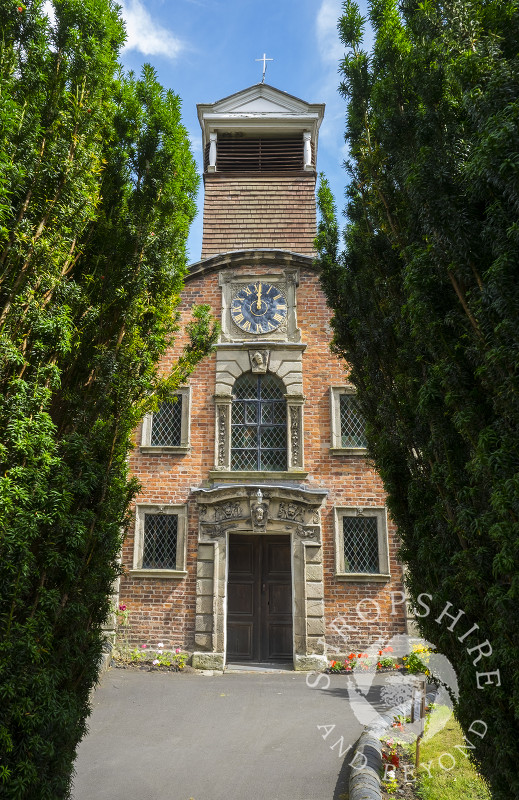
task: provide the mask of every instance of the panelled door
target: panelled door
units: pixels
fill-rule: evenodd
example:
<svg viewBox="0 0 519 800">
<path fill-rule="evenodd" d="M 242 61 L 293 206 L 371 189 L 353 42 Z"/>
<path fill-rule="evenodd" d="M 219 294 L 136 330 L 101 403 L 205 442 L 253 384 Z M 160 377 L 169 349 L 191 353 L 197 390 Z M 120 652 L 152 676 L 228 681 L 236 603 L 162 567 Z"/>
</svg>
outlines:
<svg viewBox="0 0 519 800">
<path fill-rule="evenodd" d="M 227 661 L 291 661 L 293 653 L 292 632 L 292 594 L 290 536 L 248 535 L 229 534 L 228 600 L 227 611 Z"/>
</svg>

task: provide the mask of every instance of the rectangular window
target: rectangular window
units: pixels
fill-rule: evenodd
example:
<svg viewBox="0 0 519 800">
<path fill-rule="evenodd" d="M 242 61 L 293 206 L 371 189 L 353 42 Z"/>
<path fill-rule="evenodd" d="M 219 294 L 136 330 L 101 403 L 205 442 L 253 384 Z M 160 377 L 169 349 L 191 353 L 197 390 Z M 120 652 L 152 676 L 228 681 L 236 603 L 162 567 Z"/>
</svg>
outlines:
<svg viewBox="0 0 519 800">
<path fill-rule="evenodd" d="M 339 399 L 340 401 L 340 425 L 341 447 L 346 448 L 366 448 L 366 441 L 364 433 L 364 421 L 357 406 L 355 395 L 347 394 L 341 394 Z"/>
<path fill-rule="evenodd" d="M 379 573 L 379 566 L 377 519 L 372 516 L 366 516 L 352 517 L 344 516 L 342 520 L 343 526 L 344 564 L 345 572 L 364 573 Z"/>
<path fill-rule="evenodd" d="M 386 512 L 384 508 L 365 507 L 367 508 L 335 508 L 336 550 L 336 571 L 337 577 L 347 580 L 389 580 L 389 565 Z"/>
<path fill-rule="evenodd" d="M 166 402 L 162 404 L 157 412 L 153 413 L 151 427 L 151 435 L 150 446 L 181 446 L 182 408 L 183 395 L 178 395 L 175 402 Z"/>
<path fill-rule="evenodd" d="M 178 528 L 178 516 L 174 514 L 144 514 L 144 536 L 142 569 L 176 569 L 177 538 Z"/>
<path fill-rule="evenodd" d="M 355 390 L 349 387 L 331 387 L 330 394 L 331 418 L 331 451 L 340 454 L 365 454 L 367 443 L 365 437 L 365 427 L 363 418 L 358 408 Z"/>
<path fill-rule="evenodd" d="M 189 448 L 190 424 L 190 387 L 182 387 L 178 391 L 175 401 L 162 403 L 157 411 L 144 417 L 142 425 L 141 452 L 161 452 L 165 453 L 186 452 Z"/>
<path fill-rule="evenodd" d="M 187 514 L 185 506 L 149 504 L 137 504 L 136 510 L 134 553 L 132 573 L 165 577 L 181 577 L 185 574 Z"/>
</svg>

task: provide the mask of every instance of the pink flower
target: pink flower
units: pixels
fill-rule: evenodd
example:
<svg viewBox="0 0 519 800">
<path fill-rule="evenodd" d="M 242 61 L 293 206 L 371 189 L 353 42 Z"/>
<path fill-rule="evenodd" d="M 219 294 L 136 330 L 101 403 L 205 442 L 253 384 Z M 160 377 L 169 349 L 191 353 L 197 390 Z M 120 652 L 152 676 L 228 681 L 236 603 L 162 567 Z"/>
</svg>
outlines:
<svg viewBox="0 0 519 800">
<path fill-rule="evenodd" d="M 152 663 L 153 665 L 157 665 L 159 664 L 159 660 L 158 659 L 154 659 Z"/>
<path fill-rule="evenodd" d="M 141 645 L 142 650 L 143 649 L 146 649 L 147 645 L 145 644 Z"/>
<path fill-rule="evenodd" d="M 180 654 L 180 648 L 176 648 L 175 652 L 178 654 L 179 652 Z"/>
<path fill-rule="evenodd" d="M 125 611 L 127 607 L 125 606 L 127 605 L 121 604 L 119 606 L 119 610 L 121 611 Z"/>
</svg>

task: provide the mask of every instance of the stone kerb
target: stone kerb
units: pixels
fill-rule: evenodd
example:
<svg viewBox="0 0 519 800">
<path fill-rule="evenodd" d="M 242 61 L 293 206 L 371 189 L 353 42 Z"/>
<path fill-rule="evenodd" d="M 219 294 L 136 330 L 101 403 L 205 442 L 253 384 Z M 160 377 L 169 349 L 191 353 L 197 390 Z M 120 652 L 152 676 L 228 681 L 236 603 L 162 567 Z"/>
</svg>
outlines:
<svg viewBox="0 0 519 800">
<path fill-rule="evenodd" d="M 380 773 L 382 765 L 382 747 L 379 738 L 368 729 L 361 734 L 355 752 L 355 758 L 351 769 L 349 785 L 349 800 L 381 800 L 381 784 Z M 355 762 L 359 755 L 363 765 L 356 769 Z"/>
<path fill-rule="evenodd" d="M 362 763 L 358 767 L 352 766 L 349 781 L 349 800 L 381 800 L 382 796 L 381 780 L 382 764 L 382 748 L 380 739 L 391 727 L 396 716 L 407 717 L 411 712 L 412 700 L 409 700 L 379 715 L 379 720 L 366 727 L 360 737 L 354 750 L 355 756 L 352 762 L 354 766 L 357 760 Z M 436 691 L 426 693 L 426 704 L 431 704 L 436 699 Z"/>
</svg>

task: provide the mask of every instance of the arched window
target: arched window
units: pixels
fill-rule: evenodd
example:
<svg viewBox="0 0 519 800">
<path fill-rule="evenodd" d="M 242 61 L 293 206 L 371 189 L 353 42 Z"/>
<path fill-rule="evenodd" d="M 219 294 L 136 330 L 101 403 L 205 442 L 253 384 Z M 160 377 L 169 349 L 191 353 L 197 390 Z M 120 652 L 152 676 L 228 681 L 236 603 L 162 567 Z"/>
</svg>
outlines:
<svg viewBox="0 0 519 800">
<path fill-rule="evenodd" d="M 234 383 L 231 422 L 231 470 L 253 470 L 282 471 L 287 469 L 287 432 L 285 388 L 283 382 L 273 374 L 254 374 L 249 372 L 241 375 Z"/>
</svg>

